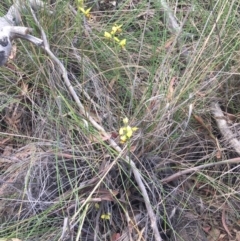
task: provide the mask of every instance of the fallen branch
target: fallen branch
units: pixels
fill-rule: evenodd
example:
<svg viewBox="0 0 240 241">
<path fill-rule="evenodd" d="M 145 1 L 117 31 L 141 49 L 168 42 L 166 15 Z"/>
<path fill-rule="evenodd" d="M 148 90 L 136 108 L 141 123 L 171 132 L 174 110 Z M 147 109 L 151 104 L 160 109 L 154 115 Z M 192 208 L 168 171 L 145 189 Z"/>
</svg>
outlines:
<svg viewBox="0 0 240 241">
<path fill-rule="evenodd" d="M 102 136 L 108 136 L 108 135 L 104 128 L 96 122 L 92 116 L 88 113 L 84 107 L 70 82 L 68 78 L 67 70 L 66 69 L 59 59 L 53 54 L 51 50 L 45 33 L 39 22 L 36 17 L 35 13 L 32 10 L 32 14 L 36 23 L 40 29 L 43 40 L 43 48 L 52 60 L 58 67 L 62 75 L 64 81 L 72 96 L 80 110 L 81 114 L 99 131 Z M 155 214 L 154 214 L 148 194 L 144 185 L 142 179 L 141 175 L 134 162 L 127 156 L 125 160 L 130 166 L 134 174 L 135 179 L 142 194 L 150 219 L 151 225 L 155 238 L 156 241 L 162 241 L 157 225 Z M 122 149 L 114 140 L 110 138 L 107 141 L 112 148 L 122 155 L 123 154 L 123 150 Z M 114 164 L 116 163 L 112 163 L 112 165 Z"/>
<path fill-rule="evenodd" d="M 11 41 L 14 39 L 20 38 L 29 41 L 34 44 L 38 46 L 41 46 L 43 42 L 42 40 L 33 36 L 28 34 L 31 32 L 31 29 L 26 27 L 16 26 L 20 24 L 21 20 L 21 12 L 26 8 L 25 4 L 22 3 L 18 0 L 10 7 L 7 13 L 7 14 L 2 17 L 0 17 L 0 66 L 4 65 L 7 61 L 11 53 L 12 47 Z M 43 7 L 44 3 L 40 0 L 29 0 L 29 4 L 33 9 L 37 9 Z"/>
<path fill-rule="evenodd" d="M 12 40 L 15 39 L 19 38 L 27 40 L 37 46 L 41 46 L 43 43 L 44 42 L 40 39 L 28 34 L 31 30 L 30 28 L 17 26 L 5 26 L 4 28 L 0 29 L 0 66 L 4 65 L 7 61 L 11 53 L 12 49 Z"/>
<path fill-rule="evenodd" d="M 229 127 L 225 117 L 218 103 L 217 102 L 213 102 L 212 104 L 211 102 L 211 111 L 214 117 L 219 129 L 223 136 L 225 140 L 227 140 L 237 153 L 240 155 L 240 143 L 233 133 L 232 132 Z"/>
</svg>

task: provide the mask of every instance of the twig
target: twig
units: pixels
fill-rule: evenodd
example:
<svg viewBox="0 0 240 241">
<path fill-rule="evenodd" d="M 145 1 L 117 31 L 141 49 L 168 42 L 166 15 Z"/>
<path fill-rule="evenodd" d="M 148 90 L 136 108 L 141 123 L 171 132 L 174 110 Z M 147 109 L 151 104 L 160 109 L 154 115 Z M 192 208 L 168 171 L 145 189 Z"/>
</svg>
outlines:
<svg viewBox="0 0 240 241">
<path fill-rule="evenodd" d="M 198 166 L 183 170 L 184 171 L 180 171 L 172 175 L 161 180 L 162 183 L 167 183 L 172 181 L 183 175 L 198 171 L 202 169 L 214 166 L 226 164 L 233 164 L 240 163 L 240 158 L 232 158 L 234 159 L 230 159 L 221 161 L 218 162 L 205 164 Z"/>
<path fill-rule="evenodd" d="M 218 103 L 217 102 L 213 102 L 212 104 L 211 102 L 211 111 L 214 117 L 219 129 L 223 136 L 230 144 L 235 150 L 240 156 L 240 144 L 239 142 L 230 129 L 228 125 L 224 115 Z"/>
<path fill-rule="evenodd" d="M 95 128 L 104 136 L 108 136 L 107 133 L 102 126 L 97 123 L 85 109 L 79 98 L 76 93 L 68 78 L 67 71 L 64 66 L 58 58 L 54 55 L 50 49 L 45 32 L 44 31 L 37 19 L 35 14 L 32 10 L 32 14 L 33 16 L 35 21 L 40 29 L 44 44 L 44 49 L 52 60 L 57 64 L 61 72 L 64 81 L 71 94 L 74 99 L 80 110 L 82 115 L 86 117 Z M 156 241 L 162 241 L 159 231 L 157 227 L 156 218 L 152 208 L 148 194 L 141 178 L 142 178 L 141 175 L 134 162 L 127 156 L 124 160 L 130 165 L 135 177 L 135 179 L 143 196 L 148 213 L 151 222 L 151 226 L 153 230 L 155 238 Z M 110 146 L 115 149 L 118 153 L 122 153 L 123 151 L 119 145 L 112 139 L 111 138 L 107 140 Z"/>
</svg>

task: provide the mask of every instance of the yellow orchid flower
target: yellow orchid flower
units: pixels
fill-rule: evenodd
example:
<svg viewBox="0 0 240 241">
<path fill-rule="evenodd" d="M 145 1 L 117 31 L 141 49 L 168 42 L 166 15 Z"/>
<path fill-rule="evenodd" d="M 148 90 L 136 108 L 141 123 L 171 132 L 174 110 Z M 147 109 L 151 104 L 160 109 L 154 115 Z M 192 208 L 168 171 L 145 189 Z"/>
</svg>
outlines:
<svg viewBox="0 0 240 241">
<path fill-rule="evenodd" d="M 121 127 L 119 130 L 119 134 L 120 136 L 124 135 L 125 127 Z"/>
<path fill-rule="evenodd" d="M 128 138 L 132 138 L 131 137 L 133 133 L 133 131 L 131 127 L 129 126 L 127 126 L 126 129 L 126 135 Z"/>
<path fill-rule="evenodd" d="M 101 219 L 110 220 L 111 214 L 112 213 L 106 213 L 108 214 L 103 214 L 101 215 Z"/>
<path fill-rule="evenodd" d="M 119 43 L 121 41 L 116 37 L 114 37 L 114 40 Z"/>
<path fill-rule="evenodd" d="M 120 47 L 125 48 L 126 44 L 126 39 L 124 39 L 119 42 L 119 46 L 122 46 Z"/>
<path fill-rule="evenodd" d="M 127 136 L 125 135 L 121 136 L 120 135 L 120 140 L 122 141 L 120 141 L 123 145 L 127 140 Z"/>
<path fill-rule="evenodd" d="M 104 34 L 105 38 L 109 39 L 107 40 L 112 40 L 117 43 L 118 43 L 118 45 L 124 49 L 125 49 L 126 43 L 126 39 L 120 40 L 117 36 L 116 38 L 116 34 L 122 32 L 122 24 L 120 25 L 115 24 L 112 28 L 111 32 L 105 32 Z"/>
<path fill-rule="evenodd" d="M 129 121 L 127 117 L 126 116 L 123 120 L 124 125 L 125 124 L 128 124 Z"/>
<path fill-rule="evenodd" d="M 88 18 L 90 18 L 91 14 L 90 13 L 91 8 L 89 8 L 86 10 L 82 7 L 77 8 Z"/>
<path fill-rule="evenodd" d="M 122 31 L 121 26 L 122 28 L 122 24 L 120 25 L 114 25 L 112 28 L 111 34 L 114 35 L 117 33 L 121 33 Z"/>
<path fill-rule="evenodd" d="M 96 209 L 99 209 L 100 207 L 101 206 L 97 203 L 94 204 L 96 205 L 94 205 Z"/>
<path fill-rule="evenodd" d="M 126 116 L 123 120 L 124 126 L 119 129 L 120 142 L 123 144 L 124 143 L 132 137 L 133 133 L 134 132 L 139 129 L 136 127 L 132 127 L 129 125 L 128 124 L 129 121 L 127 117 Z"/>
<path fill-rule="evenodd" d="M 104 37 L 108 39 L 112 39 L 112 35 L 108 32 L 105 31 L 104 36 Z"/>
</svg>

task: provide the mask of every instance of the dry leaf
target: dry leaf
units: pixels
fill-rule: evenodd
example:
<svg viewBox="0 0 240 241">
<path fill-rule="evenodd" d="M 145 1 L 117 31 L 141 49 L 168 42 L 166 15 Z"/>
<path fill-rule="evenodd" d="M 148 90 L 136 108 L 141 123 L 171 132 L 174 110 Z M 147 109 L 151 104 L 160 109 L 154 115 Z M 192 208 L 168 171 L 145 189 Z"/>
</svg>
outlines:
<svg viewBox="0 0 240 241">
<path fill-rule="evenodd" d="M 111 238 L 111 241 L 115 241 L 119 240 L 121 236 L 120 233 L 114 233 Z"/>
<path fill-rule="evenodd" d="M 235 241 L 240 241 L 240 231 L 236 232 L 236 237 Z"/>
<path fill-rule="evenodd" d="M 209 233 L 211 229 L 211 226 L 204 226 L 202 229 L 207 233 Z"/>
<path fill-rule="evenodd" d="M 178 78 L 174 77 L 170 80 L 170 82 L 168 90 L 167 98 L 169 102 L 172 100 L 174 89 L 175 82 L 177 79 Z"/>
<path fill-rule="evenodd" d="M 213 228 L 209 233 L 207 240 L 210 241 L 218 241 L 219 237 L 220 237 L 220 230 L 219 230 L 215 228 Z"/>
<path fill-rule="evenodd" d="M 28 84 L 27 84 L 23 82 L 21 84 L 21 95 L 24 96 L 25 96 L 29 93 Z"/>
<path fill-rule="evenodd" d="M 118 132 L 113 131 L 112 133 L 111 131 L 111 137 L 112 139 L 116 139 L 119 135 Z"/>
<path fill-rule="evenodd" d="M 0 238 L 0 241 L 23 241 L 17 238 Z"/>
<path fill-rule="evenodd" d="M 240 241 L 240 231 L 237 231 L 236 229 L 232 230 L 236 233 L 236 235 L 235 239 L 231 239 L 230 241 Z"/>
<path fill-rule="evenodd" d="M 168 40 L 167 41 L 164 46 L 166 48 L 164 49 L 169 49 L 169 48 L 172 44 L 174 42 L 175 36 L 173 36 Z"/>
<path fill-rule="evenodd" d="M 226 234 L 220 234 L 218 241 L 224 241 L 226 239 L 224 239 L 226 236 Z"/>
<path fill-rule="evenodd" d="M 216 153 L 216 157 L 219 161 L 222 157 L 222 152 L 219 150 L 218 149 Z"/>
<path fill-rule="evenodd" d="M 2 156 L 10 156 L 11 155 L 13 150 L 12 146 L 6 146 L 4 149 L 3 154 L 2 152 Z"/>
<path fill-rule="evenodd" d="M 116 1 L 111 1 L 108 3 L 110 3 L 114 6 L 116 6 Z"/>
<path fill-rule="evenodd" d="M 138 145 L 131 145 L 130 150 L 132 152 L 134 152 L 136 150 L 137 146 Z"/>
<path fill-rule="evenodd" d="M 7 137 L 7 138 L 0 140 L 0 145 L 4 145 L 5 144 L 10 140 L 13 138 L 11 137 Z"/>
<path fill-rule="evenodd" d="M 15 45 L 13 45 L 11 51 L 9 58 L 10 59 L 12 60 L 16 58 L 17 48 L 17 46 Z M 1 241 L 1 240 L 0 239 L 0 241 Z"/>
<path fill-rule="evenodd" d="M 111 89 L 112 91 L 115 84 L 115 82 L 119 81 L 118 80 L 118 76 L 114 76 L 116 77 L 113 77 L 109 84 L 109 86 Z"/>
</svg>

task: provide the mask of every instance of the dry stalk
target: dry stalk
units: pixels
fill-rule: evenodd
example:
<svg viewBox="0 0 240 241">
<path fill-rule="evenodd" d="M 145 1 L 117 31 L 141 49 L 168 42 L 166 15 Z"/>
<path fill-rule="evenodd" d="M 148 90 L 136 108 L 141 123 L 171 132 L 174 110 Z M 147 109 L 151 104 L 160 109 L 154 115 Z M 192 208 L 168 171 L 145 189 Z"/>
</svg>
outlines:
<svg viewBox="0 0 240 241">
<path fill-rule="evenodd" d="M 43 48 L 52 60 L 57 66 L 62 75 L 64 81 L 72 96 L 79 108 L 82 115 L 99 131 L 102 136 L 108 136 L 107 132 L 106 132 L 102 126 L 98 124 L 86 110 L 80 100 L 75 91 L 68 78 L 67 71 L 63 64 L 61 62 L 52 52 L 49 46 L 49 44 L 45 33 L 38 20 L 37 19 L 35 14 L 33 10 L 32 9 L 32 14 L 33 16 L 35 21 L 40 29 L 43 40 Z M 149 218 L 150 216 L 151 225 L 155 238 L 156 241 L 162 241 L 157 225 L 156 218 L 153 209 L 152 209 L 150 200 L 146 189 L 143 183 L 141 174 L 140 173 L 135 164 L 127 155 L 125 159 L 125 160 L 130 166 L 134 174 L 135 178 L 136 181 L 142 194 L 148 212 Z M 111 147 L 117 151 L 119 153 L 123 153 L 120 155 L 124 154 L 122 149 L 114 140 L 110 138 L 107 141 Z"/>
<path fill-rule="evenodd" d="M 240 163 L 240 158 L 232 158 L 234 159 L 230 159 L 217 162 L 205 164 L 198 166 L 183 170 L 184 171 L 180 171 L 168 177 L 162 179 L 161 182 L 163 183 L 167 183 L 172 181 L 183 175 L 198 171 L 202 169 L 214 166 L 226 164 L 233 164 Z"/>
</svg>

